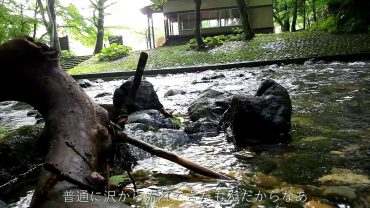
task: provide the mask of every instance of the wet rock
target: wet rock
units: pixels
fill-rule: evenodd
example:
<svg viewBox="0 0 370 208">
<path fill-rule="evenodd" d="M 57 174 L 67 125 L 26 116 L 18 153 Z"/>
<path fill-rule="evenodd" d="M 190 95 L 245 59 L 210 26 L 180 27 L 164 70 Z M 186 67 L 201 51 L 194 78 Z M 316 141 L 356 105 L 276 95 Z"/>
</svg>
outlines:
<svg viewBox="0 0 370 208">
<path fill-rule="evenodd" d="M 175 129 L 179 129 L 180 127 L 172 122 L 171 119 L 165 117 L 162 113 L 157 110 L 152 109 L 154 110 L 148 110 L 138 111 L 133 113 L 129 115 L 126 122 L 127 124 L 132 123 L 140 123 L 155 128 L 162 128 Z"/>
<path fill-rule="evenodd" d="M 192 123 L 189 126 L 185 127 L 184 131 L 193 139 L 199 139 L 203 137 L 213 137 L 219 135 L 220 132 L 218 131 L 220 130 L 218 122 L 213 120 L 210 120 L 206 118 L 202 118 Z"/>
<path fill-rule="evenodd" d="M 268 72 L 274 72 L 279 69 L 279 65 L 277 64 L 272 64 L 274 65 L 270 65 L 268 68 Z"/>
<path fill-rule="evenodd" d="M 322 203 L 315 200 L 311 200 L 307 202 L 304 206 L 304 208 L 334 208 L 337 206 L 334 206 Z"/>
<path fill-rule="evenodd" d="M 332 186 L 324 188 L 322 195 L 325 197 L 330 198 L 336 200 L 346 201 L 355 199 L 356 197 L 356 195 L 355 190 L 347 186 Z"/>
<path fill-rule="evenodd" d="M 316 64 L 326 64 L 327 62 L 323 60 L 319 60 Z"/>
<path fill-rule="evenodd" d="M 163 148 L 168 150 L 172 150 L 178 147 L 190 142 L 191 140 L 189 136 L 183 131 L 182 130 L 168 129 L 152 129 L 152 128 L 147 131 L 135 130 L 137 131 L 124 130 L 129 134 L 134 136 L 134 137 L 153 145 L 157 147 Z M 151 157 L 151 154 L 140 149 L 135 147 L 132 147 L 132 152 L 135 157 L 140 160 L 146 158 Z"/>
<path fill-rule="evenodd" d="M 40 113 L 36 110 L 34 109 L 32 110 L 31 110 L 27 112 L 27 116 L 32 117 L 37 115 L 38 114 Z"/>
<path fill-rule="evenodd" d="M 119 109 L 124 112 L 127 111 L 128 115 L 129 114 L 136 111 L 154 109 L 158 110 L 162 110 L 163 106 L 160 102 L 152 84 L 150 82 L 143 80 L 140 85 L 134 102 L 134 106 L 130 107 L 130 109 L 121 109 L 123 108 L 133 81 L 133 79 L 130 79 L 124 83 L 117 89 L 115 90 L 113 98 L 113 102 L 115 109 Z"/>
<path fill-rule="evenodd" d="M 104 93 L 100 93 L 93 98 L 98 98 L 107 96 L 111 96 L 113 94 L 108 92 L 102 92 Z"/>
<path fill-rule="evenodd" d="M 307 66 L 315 64 L 316 60 L 313 58 L 310 59 L 304 62 L 304 66 Z"/>
<path fill-rule="evenodd" d="M 0 200 L 0 208 L 8 208 L 8 205 L 4 202 Z"/>
<path fill-rule="evenodd" d="M 28 104 L 23 102 L 15 102 L 15 103 L 11 108 L 14 110 L 23 110 L 28 108 L 32 108 L 33 107 Z"/>
<path fill-rule="evenodd" d="M 90 80 L 86 79 L 80 79 L 82 80 L 78 80 L 79 87 L 80 86 L 83 88 L 87 88 L 92 86 L 92 82 Z"/>
<path fill-rule="evenodd" d="M 274 176 L 263 174 L 265 173 L 257 172 L 252 178 L 252 182 L 261 187 L 269 188 L 273 188 L 278 186 L 281 182 L 282 181 L 278 178 Z"/>
<path fill-rule="evenodd" d="M 207 75 L 201 78 L 201 80 L 205 81 L 206 80 L 210 80 L 222 78 L 225 78 L 225 75 L 221 73 L 213 73 L 215 74 Z"/>
<path fill-rule="evenodd" d="M 25 126 L 18 129 L 10 133 L 1 139 L 0 146 L 0 184 L 3 184 L 13 178 L 22 173 L 26 172 L 33 167 L 43 162 L 44 158 L 41 147 L 38 143 L 38 139 L 42 129 L 42 127 L 38 125 L 33 126 Z"/>
<path fill-rule="evenodd" d="M 140 123 L 127 123 L 126 125 L 125 123 L 124 130 L 127 131 L 139 131 L 137 130 L 145 131 L 149 131 L 150 127 L 147 125 Z"/>
<path fill-rule="evenodd" d="M 168 97 L 180 94 L 182 95 L 186 94 L 186 91 L 178 89 L 171 89 L 165 93 L 164 96 L 164 97 Z"/>
<path fill-rule="evenodd" d="M 324 176 L 318 179 L 321 183 L 325 184 L 342 185 L 368 185 L 366 186 L 370 185 L 370 180 L 367 175 L 364 175 L 356 173 L 350 170 L 342 169 L 332 169 L 330 174 Z"/>
<path fill-rule="evenodd" d="M 206 118 L 210 120 L 214 120 L 218 121 L 221 117 L 223 113 L 227 110 L 230 105 L 232 96 L 232 93 L 222 92 L 210 89 L 208 89 L 200 95 L 197 99 L 196 101 L 192 102 L 189 108 L 188 109 L 188 113 L 192 121 L 196 121 L 200 119 L 201 118 Z"/>
<path fill-rule="evenodd" d="M 220 123 L 225 132 L 229 126 L 232 130 L 234 142 L 239 146 L 244 146 L 253 144 L 270 143 L 280 143 L 290 141 L 291 117 L 292 108 L 289 93 L 284 87 L 272 80 L 268 79 L 261 84 L 255 96 L 234 96 L 232 100 L 230 108 L 225 113 Z"/>
</svg>

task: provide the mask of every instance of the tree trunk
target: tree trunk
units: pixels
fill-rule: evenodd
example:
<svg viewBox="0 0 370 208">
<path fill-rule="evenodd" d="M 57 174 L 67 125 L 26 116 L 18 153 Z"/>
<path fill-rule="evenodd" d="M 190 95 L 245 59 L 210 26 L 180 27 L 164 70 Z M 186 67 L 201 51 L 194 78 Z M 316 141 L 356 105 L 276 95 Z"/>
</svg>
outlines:
<svg viewBox="0 0 370 208">
<path fill-rule="evenodd" d="M 35 21 L 37 17 L 38 11 L 38 10 L 40 6 L 37 0 L 36 3 L 34 13 L 34 17 Z M 34 24 L 33 27 L 33 36 L 32 36 L 34 40 L 36 38 L 37 28 L 37 22 L 36 20 Z"/>
<path fill-rule="evenodd" d="M 52 41 L 51 43 L 52 37 L 51 39 L 52 35 L 52 30 L 51 26 L 48 22 L 46 18 L 45 13 L 44 6 L 41 0 L 37 0 L 38 6 L 39 4 L 40 12 L 40 13 L 42 17 L 42 21 L 45 27 L 47 34 L 49 37 L 49 43 L 51 47 L 52 45 Z"/>
<path fill-rule="evenodd" d="M 237 5 L 239 13 L 241 18 L 243 30 L 245 35 L 245 40 L 249 40 L 253 39 L 254 35 L 253 29 L 252 28 L 250 24 L 247 8 L 247 6 L 245 0 L 236 0 Z"/>
<path fill-rule="evenodd" d="M 57 62 L 58 51 L 40 43 L 35 43 L 30 38 L 11 40 L 0 46 L 0 57 L 1 69 L 0 88 L 5 90 L 0 95 L 0 101 L 13 100 L 29 103 L 43 115 L 45 123 L 42 139 L 45 145 L 49 149 L 45 161 L 45 167 L 39 178 L 39 182 L 32 200 L 31 207 L 51 207 L 56 208 L 65 207 L 63 196 L 66 190 L 76 190 L 76 184 L 83 185 L 85 190 L 103 190 L 107 186 L 108 172 L 108 161 L 111 143 L 107 128 L 109 121 L 107 112 L 91 100 L 71 77 L 61 70 Z M 73 207 L 90 207 L 78 202 Z M 96 207 L 107 207 L 106 203 L 104 206 L 93 206 Z"/>
<path fill-rule="evenodd" d="M 48 0 L 47 2 L 48 8 L 48 13 L 51 27 L 50 42 L 51 46 L 52 46 L 59 51 L 61 51 L 59 39 L 57 31 L 56 15 L 55 10 L 55 0 Z"/>
<path fill-rule="evenodd" d="M 104 9 L 105 9 L 104 5 L 107 0 L 99 0 L 97 3 L 97 7 L 95 8 L 98 12 L 98 16 L 96 24 L 97 30 L 97 36 L 96 43 L 94 51 L 94 55 L 95 54 L 101 53 L 102 47 L 103 49 L 104 35 Z"/>
<path fill-rule="evenodd" d="M 285 32 L 289 32 L 290 30 L 290 25 L 289 16 L 288 16 L 283 20 L 283 24 L 282 31 Z M 285 6 L 285 10 L 288 14 L 289 10 L 288 12 L 288 7 L 286 4 Z"/>
<path fill-rule="evenodd" d="M 306 2 L 307 1 L 303 0 L 303 30 L 307 29 L 306 28 Z"/>
<path fill-rule="evenodd" d="M 316 0 L 312 0 L 312 8 L 313 18 L 313 22 L 316 22 L 317 21 L 317 17 L 316 4 Z"/>
<path fill-rule="evenodd" d="M 291 31 L 294 32 L 296 31 L 296 24 L 298 12 L 298 0 L 294 0 L 293 13 L 291 28 Z"/>
<path fill-rule="evenodd" d="M 194 32 L 195 36 L 198 46 L 199 49 L 201 49 L 205 47 L 205 44 L 201 35 L 201 17 L 200 12 L 201 4 L 201 0 L 194 0 L 196 5 L 195 11 L 196 15 L 196 18 Z"/>
</svg>

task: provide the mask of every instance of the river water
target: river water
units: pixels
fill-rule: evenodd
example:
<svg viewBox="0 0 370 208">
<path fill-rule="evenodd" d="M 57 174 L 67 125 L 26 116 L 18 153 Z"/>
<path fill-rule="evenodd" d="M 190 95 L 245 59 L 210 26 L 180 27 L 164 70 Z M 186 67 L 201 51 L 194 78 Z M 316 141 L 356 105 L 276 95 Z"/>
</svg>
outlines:
<svg viewBox="0 0 370 208">
<path fill-rule="evenodd" d="M 244 68 L 196 73 L 189 73 L 151 77 L 146 77 L 154 86 L 161 102 L 185 123 L 188 121 L 186 115 L 189 104 L 198 97 L 200 93 L 209 88 L 216 90 L 230 92 L 234 94 L 253 94 L 263 79 L 271 78 L 287 88 L 291 96 L 293 106 L 292 125 L 292 142 L 290 147 L 284 150 L 274 147 L 266 147 L 264 152 L 255 152 L 253 148 L 239 149 L 227 142 L 223 133 L 215 137 L 205 137 L 198 141 L 177 147 L 174 152 L 204 166 L 208 167 L 235 178 L 235 181 L 212 180 L 199 177 L 178 165 L 157 157 L 151 157 L 140 161 L 135 168 L 137 175 L 145 175 L 145 181 L 138 182 L 140 197 L 130 200 L 134 205 L 148 207 L 304 207 L 369 207 L 370 197 L 370 61 L 359 62 L 323 62 L 301 65 L 273 65 L 264 67 Z M 29 108 L 13 102 L 8 102 L 0 104 L 0 125 L 12 128 L 35 123 L 35 118 L 25 116 Z M 104 93 L 113 94 L 115 88 L 119 87 L 123 80 L 103 81 L 94 82 L 92 87 L 86 89 L 86 93 L 99 103 L 112 103 L 112 95 L 94 98 L 97 94 Z M 226 77 L 203 82 L 202 77 L 220 72 Z M 168 97 L 163 96 L 169 89 L 181 89 L 187 93 Z M 33 192 L 29 193 L 13 207 L 21 207 L 27 204 Z"/>
</svg>

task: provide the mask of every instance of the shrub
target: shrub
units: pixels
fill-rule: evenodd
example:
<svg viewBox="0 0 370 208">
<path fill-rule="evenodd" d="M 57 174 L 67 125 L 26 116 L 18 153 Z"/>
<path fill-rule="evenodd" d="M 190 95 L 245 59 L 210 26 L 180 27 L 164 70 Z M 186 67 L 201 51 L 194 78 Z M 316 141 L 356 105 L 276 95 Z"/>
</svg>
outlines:
<svg viewBox="0 0 370 208">
<path fill-rule="evenodd" d="M 104 48 L 103 48 L 101 53 L 97 54 L 97 57 L 99 61 L 113 61 L 121 58 L 127 56 L 132 49 L 130 46 L 126 46 L 117 44 L 118 43 L 114 43 L 109 46 L 110 47 Z"/>
<path fill-rule="evenodd" d="M 67 50 L 63 50 L 62 52 L 61 50 L 60 57 L 61 58 L 72 58 L 76 56 L 74 52 Z"/>
<path fill-rule="evenodd" d="M 241 34 L 232 34 L 228 35 L 225 37 L 225 41 L 240 41 L 244 40 L 244 33 L 239 33 Z"/>
<path fill-rule="evenodd" d="M 207 37 L 203 39 L 204 43 L 206 44 L 206 48 L 210 49 L 215 47 L 220 46 L 225 42 L 225 36 L 223 35 L 219 35 L 217 36 L 211 37 Z M 195 38 L 191 38 L 193 39 L 190 39 L 188 43 L 187 43 L 190 49 L 198 49 L 198 47 L 197 42 Z"/>
<path fill-rule="evenodd" d="M 243 29 L 239 27 L 234 27 L 236 28 L 232 28 L 232 32 L 235 34 L 242 34 L 243 33 Z"/>
</svg>

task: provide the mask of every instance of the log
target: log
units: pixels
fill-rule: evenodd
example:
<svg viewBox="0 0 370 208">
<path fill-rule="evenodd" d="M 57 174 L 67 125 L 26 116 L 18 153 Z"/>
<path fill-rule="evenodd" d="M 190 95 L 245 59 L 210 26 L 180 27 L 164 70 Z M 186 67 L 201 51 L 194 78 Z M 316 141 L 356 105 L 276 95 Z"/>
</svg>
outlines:
<svg viewBox="0 0 370 208">
<path fill-rule="evenodd" d="M 230 180 L 232 179 L 228 177 L 210 169 L 199 165 L 187 159 L 176 154 L 163 149 L 152 145 L 130 136 L 123 132 L 117 132 L 116 134 L 118 139 L 122 142 L 126 142 L 159 157 L 169 160 L 178 164 L 190 170 L 202 175 L 213 178 L 220 179 Z"/>
<path fill-rule="evenodd" d="M 65 207 L 63 196 L 65 190 L 76 189 L 76 185 L 65 180 L 65 178 L 77 181 L 95 190 L 104 190 L 107 186 L 107 180 L 102 180 L 91 176 L 98 175 L 108 180 L 109 165 L 108 161 L 111 150 L 111 139 L 108 132 L 109 120 L 107 111 L 92 101 L 78 85 L 75 80 L 63 71 L 58 64 L 58 51 L 41 43 L 37 43 L 30 38 L 19 38 L 0 45 L 0 87 L 2 91 L 0 95 L 0 101 L 12 100 L 25 102 L 31 105 L 41 113 L 45 121 L 45 125 L 41 139 L 44 145 L 48 147 L 48 152 L 44 162 L 49 165 L 49 170 L 43 169 L 30 207 Z M 100 207 L 108 206 L 104 203 Z"/>
</svg>

